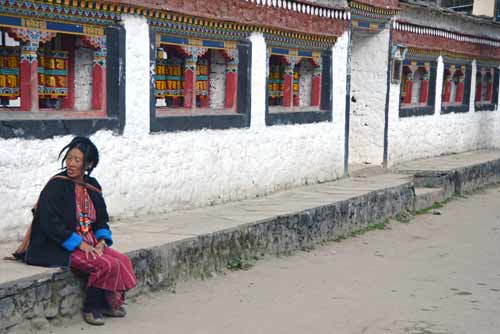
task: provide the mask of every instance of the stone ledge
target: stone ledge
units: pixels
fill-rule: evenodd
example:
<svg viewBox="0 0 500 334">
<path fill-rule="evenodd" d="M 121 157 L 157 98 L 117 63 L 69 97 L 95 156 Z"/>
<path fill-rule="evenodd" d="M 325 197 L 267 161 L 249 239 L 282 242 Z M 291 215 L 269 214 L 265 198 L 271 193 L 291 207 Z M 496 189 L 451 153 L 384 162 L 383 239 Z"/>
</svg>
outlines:
<svg viewBox="0 0 500 334">
<path fill-rule="evenodd" d="M 197 236 L 185 238 L 158 246 L 134 250 L 127 253 L 132 260 L 139 281 L 138 286 L 130 292 L 129 296 L 159 289 L 173 289 L 177 281 L 209 277 L 215 272 L 223 271 L 230 260 L 237 258 L 250 258 L 271 255 L 285 254 L 311 246 L 315 243 L 328 240 L 333 240 L 372 223 L 381 222 L 387 218 L 403 211 L 413 211 L 415 203 L 415 194 L 411 182 L 405 181 L 396 186 L 366 192 L 362 195 L 293 213 L 279 215 L 253 223 L 244 224 Z M 44 328 L 53 323 L 64 321 L 80 314 L 80 310 L 83 298 L 83 282 L 65 268 L 0 284 L 0 332 L 21 331 Z"/>
</svg>

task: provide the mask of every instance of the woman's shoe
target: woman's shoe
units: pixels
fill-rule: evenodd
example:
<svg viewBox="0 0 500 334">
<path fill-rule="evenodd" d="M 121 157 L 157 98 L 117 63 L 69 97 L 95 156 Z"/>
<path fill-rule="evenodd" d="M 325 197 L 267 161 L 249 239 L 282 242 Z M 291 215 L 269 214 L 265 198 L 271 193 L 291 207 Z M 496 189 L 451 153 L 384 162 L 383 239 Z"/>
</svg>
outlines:
<svg viewBox="0 0 500 334">
<path fill-rule="evenodd" d="M 122 306 L 114 310 L 110 309 L 108 309 L 103 311 L 103 315 L 109 317 L 115 317 L 120 318 L 125 317 L 127 313 L 125 308 Z"/>
<path fill-rule="evenodd" d="M 103 316 L 100 312 L 96 311 L 91 311 L 93 312 L 83 312 L 83 317 L 84 321 L 91 325 L 100 326 L 104 325 L 105 323 Z"/>
</svg>

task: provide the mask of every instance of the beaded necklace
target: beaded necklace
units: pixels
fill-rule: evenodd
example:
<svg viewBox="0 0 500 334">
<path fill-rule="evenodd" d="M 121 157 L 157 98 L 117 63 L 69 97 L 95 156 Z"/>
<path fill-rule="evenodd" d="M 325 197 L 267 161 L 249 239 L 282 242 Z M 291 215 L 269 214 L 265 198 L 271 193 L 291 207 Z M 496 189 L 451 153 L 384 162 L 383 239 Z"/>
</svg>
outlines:
<svg viewBox="0 0 500 334">
<path fill-rule="evenodd" d="M 83 233 L 84 234 L 88 233 L 90 229 L 90 225 L 94 222 L 90 219 L 89 214 L 89 210 L 90 206 L 89 203 L 89 196 L 87 191 L 85 187 L 82 187 L 81 190 L 80 189 L 83 201 L 83 208 L 80 202 L 79 222 L 78 220 L 79 225 L 78 227 L 79 231 Z"/>
</svg>

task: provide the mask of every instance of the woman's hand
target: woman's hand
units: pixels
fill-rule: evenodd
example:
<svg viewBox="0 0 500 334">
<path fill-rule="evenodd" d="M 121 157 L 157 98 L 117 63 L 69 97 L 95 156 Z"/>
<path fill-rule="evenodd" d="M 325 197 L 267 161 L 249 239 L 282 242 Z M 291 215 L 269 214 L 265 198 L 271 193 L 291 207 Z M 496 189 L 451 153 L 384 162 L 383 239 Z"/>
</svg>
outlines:
<svg viewBox="0 0 500 334">
<path fill-rule="evenodd" d="M 90 254 L 94 260 L 96 258 L 96 254 L 98 256 L 102 255 L 102 251 L 100 252 L 98 252 L 98 250 L 84 241 L 83 240 L 79 246 L 79 249 L 85 252 L 86 257 L 88 260 L 88 257 L 89 253 Z"/>
<path fill-rule="evenodd" d="M 95 247 L 96 251 L 99 256 L 103 255 L 104 251 L 104 250 L 107 246 L 106 241 L 103 239 L 101 239 L 97 244 Z"/>
</svg>

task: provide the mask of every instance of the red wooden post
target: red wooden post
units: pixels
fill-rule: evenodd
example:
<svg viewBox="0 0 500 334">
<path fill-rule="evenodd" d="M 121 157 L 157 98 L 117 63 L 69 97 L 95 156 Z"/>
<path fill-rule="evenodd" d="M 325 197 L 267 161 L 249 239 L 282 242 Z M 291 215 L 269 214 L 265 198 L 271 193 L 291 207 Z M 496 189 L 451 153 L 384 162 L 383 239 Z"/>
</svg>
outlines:
<svg viewBox="0 0 500 334">
<path fill-rule="evenodd" d="M 430 67 L 424 67 L 423 70 L 423 75 L 421 85 L 419 101 L 418 102 L 423 104 L 427 104 L 428 101 L 429 89 L 430 71 Z"/>
<path fill-rule="evenodd" d="M 320 106 L 321 94 L 321 80 L 322 66 L 316 66 L 314 70 L 312 81 L 312 87 L 311 106 Z"/>
<path fill-rule="evenodd" d="M 487 85 L 486 97 L 486 101 L 487 101 L 491 102 L 492 100 L 493 85 L 491 81 L 492 80 L 490 80 Z"/>
<path fill-rule="evenodd" d="M 286 65 L 286 67 L 284 77 L 284 83 L 283 100 L 282 105 L 286 107 L 290 107 L 292 103 L 293 89 L 293 70 L 294 66 L 293 62 L 291 63 Z"/>
<path fill-rule="evenodd" d="M 405 104 L 411 104 L 412 98 L 412 92 L 414 75 L 412 69 L 408 66 L 404 66 L 403 70 L 405 74 L 403 78 L 405 79 L 404 94 L 402 103 Z"/>
<path fill-rule="evenodd" d="M 446 70 L 444 74 L 444 83 L 443 92 L 442 97 L 443 95 L 442 101 L 443 103 L 447 103 L 450 102 L 451 91 L 451 87 L 452 73 L 448 70 Z"/>
<path fill-rule="evenodd" d="M 200 98 L 200 108 L 208 108 L 209 106 L 209 95 L 201 95 Z"/>
<path fill-rule="evenodd" d="M 38 111 L 38 64 L 37 55 L 38 43 L 28 42 L 21 47 L 20 68 L 20 96 L 21 100 L 20 109 L 22 111 Z"/>
<path fill-rule="evenodd" d="M 190 109 L 196 106 L 195 101 L 195 94 L 196 72 L 196 64 L 197 56 L 188 56 L 185 63 L 184 78 L 184 108 Z"/>
<path fill-rule="evenodd" d="M 92 90 L 92 110 L 102 111 L 105 110 L 106 100 L 106 49 L 101 49 L 94 51 L 93 65 L 92 72 L 92 81 L 93 85 Z"/>
<path fill-rule="evenodd" d="M 62 49 L 69 52 L 68 63 L 66 64 L 66 68 L 68 72 L 67 80 L 68 94 L 62 101 L 62 109 L 73 109 L 75 100 L 75 87 L 74 83 L 75 77 L 74 67 L 75 61 L 75 53 L 74 48 L 75 44 L 75 40 L 74 36 L 70 35 L 62 35 L 61 38 Z"/>
<path fill-rule="evenodd" d="M 448 80 L 445 84 L 443 98 L 443 102 L 449 102 L 451 93 L 451 82 L 449 81 Z"/>
<path fill-rule="evenodd" d="M 232 109 L 235 105 L 236 98 L 237 94 L 238 71 L 238 59 L 235 55 L 235 59 L 228 61 L 226 72 L 226 80 L 225 103 L 225 108 Z"/>
<path fill-rule="evenodd" d="M 464 91 L 464 83 L 461 78 L 458 84 L 455 100 L 456 103 L 463 103 Z"/>
<path fill-rule="evenodd" d="M 421 94 L 419 99 L 419 103 L 427 103 L 428 101 L 428 94 L 429 84 L 429 80 L 422 80 L 421 87 Z"/>
<path fill-rule="evenodd" d="M 405 96 L 404 97 L 403 103 L 408 104 L 410 104 L 411 103 L 412 95 L 413 82 L 410 80 L 408 80 L 406 84 Z"/>
</svg>

